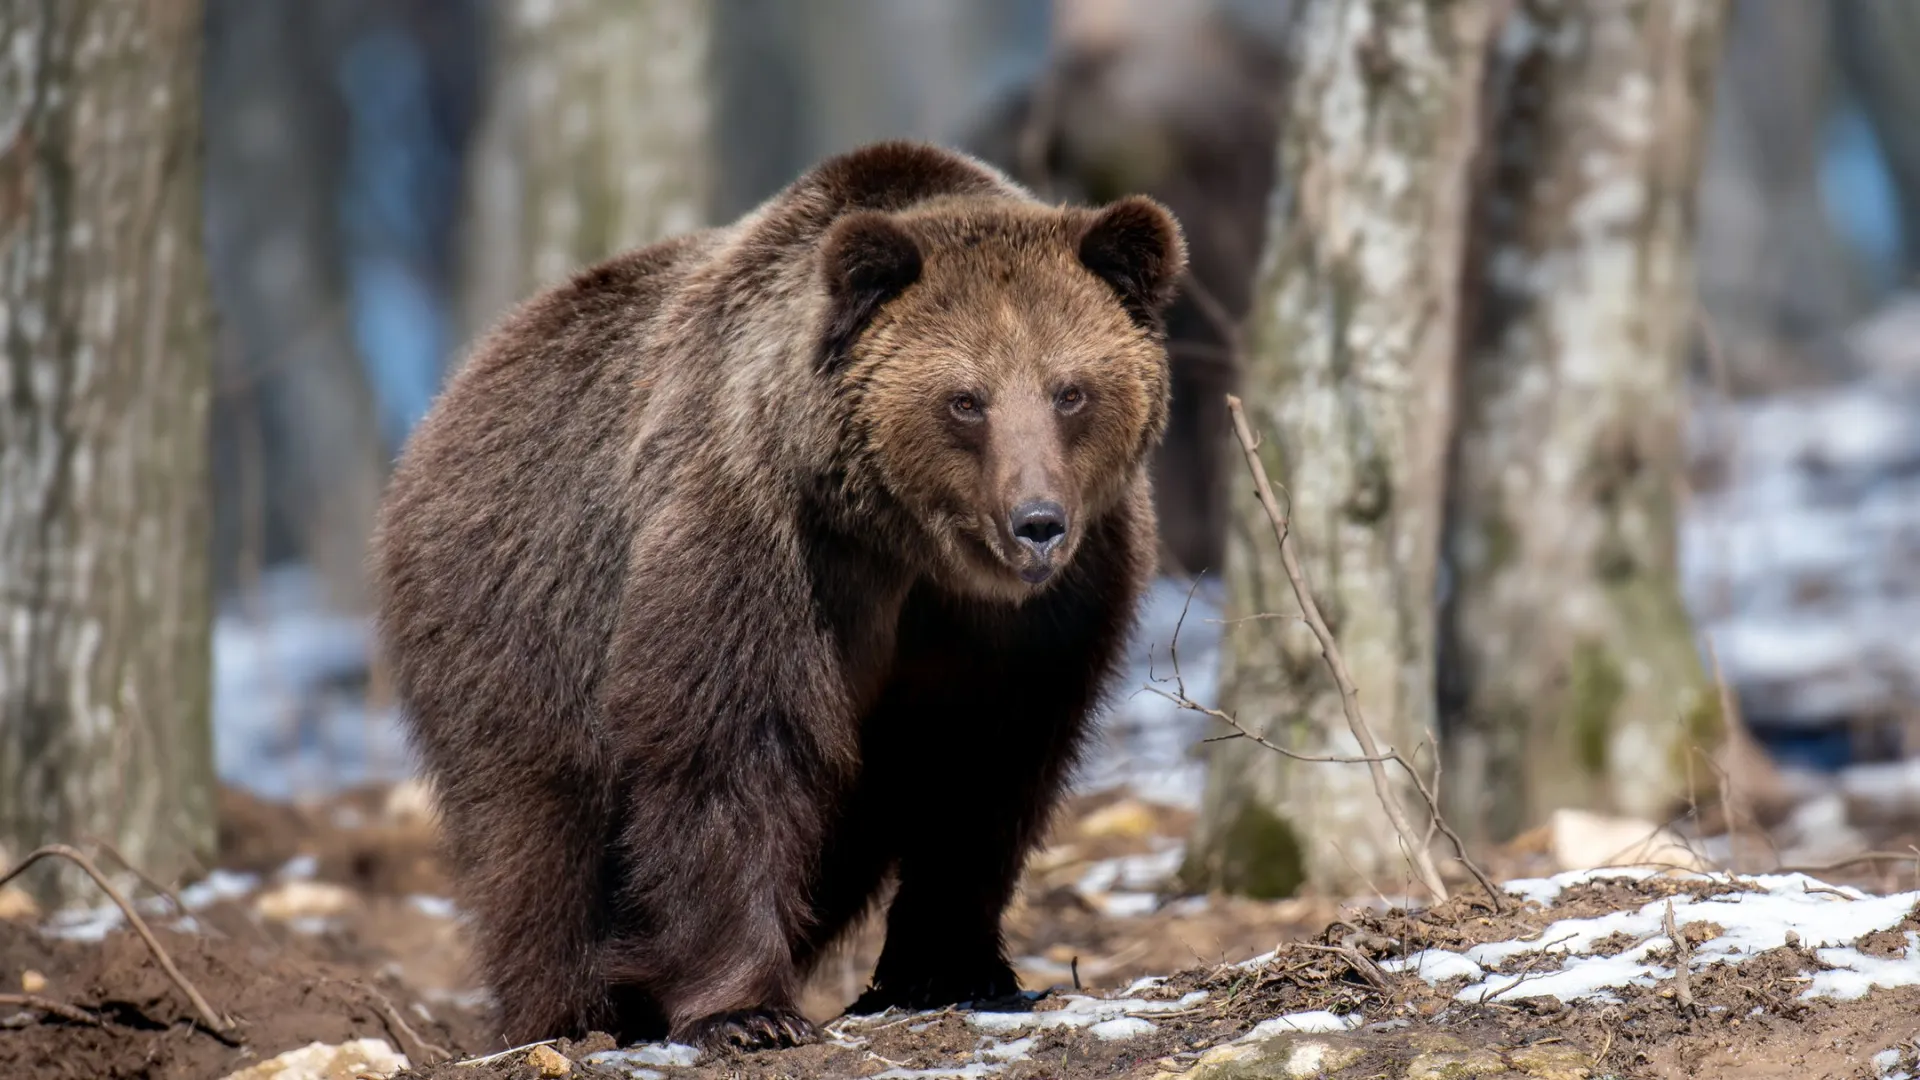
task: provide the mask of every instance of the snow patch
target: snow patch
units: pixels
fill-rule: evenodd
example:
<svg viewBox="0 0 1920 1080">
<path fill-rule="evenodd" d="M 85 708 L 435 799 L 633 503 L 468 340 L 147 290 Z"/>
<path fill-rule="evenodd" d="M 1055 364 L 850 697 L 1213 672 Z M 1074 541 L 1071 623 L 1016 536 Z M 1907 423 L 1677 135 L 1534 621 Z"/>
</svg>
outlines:
<svg viewBox="0 0 1920 1080">
<path fill-rule="evenodd" d="M 1057 1010 L 1001 1013 L 983 1012 L 968 1014 L 968 1022 L 979 1030 L 995 1033 L 1013 1032 L 1030 1029 L 1073 1028 L 1089 1028 L 1107 1021 L 1133 1016 L 1179 1011 L 1208 998 L 1207 991 L 1193 991 L 1176 1000 L 1155 1001 L 1135 998 L 1103 999 L 1077 995 L 1067 995 L 1063 1007 Z"/>
<path fill-rule="evenodd" d="M 915 1070 L 898 1067 L 874 1074 L 874 1080 L 948 1080 L 971 1080 L 990 1075 L 1003 1069 L 1004 1065 L 993 1063 L 973 1062 L 964 1066 Z"/>
<path fill-rule="evenodd" d="M 1681 896 L 1595 917 L 1557 920 L 1534 938 L 1481 944 L 1460 952 L 1435 948 L 1381 964 L 1388 971 L 1413 971 L 1431 985 L 1462 978 L 1472 980 L 1454 995 L 1463 1002 L 1549 996 L 1565 1001 L 1614 1000 L 1611 991 L 1631 986 L 1652 986 L 1673 977 L 1673 970 L 1648 958 L 1671 947 L 1663 922 L 1670 902 L 1676 926 L 1707 922 L 1721 928 L 1719 936 L 1692 946 L 1691 969 L 1720 963 L 1739 964 L 1757 954 L 1786 946 L 1790 938 L 1813 950 L 1831 970 L 1815 972 L 1802 997 L 1858 998 L 1874 987 L 1920 985 L 1920 935 L 1909 933 L 1905 957 L 1891 959 L 1868 956 L 1849 946 L 1867 935 L 1896 927 L 1920 905 L 1920 891 L 1878 897 L 1845 886 L 1830 886 L 1800 873 L 1733 879 L 1725 875 L 1688 874 L 1684 879 L 1731 881 L 1750 890 L 1704 899 Z M 1602 876 L 1643 878 L 1654 871 L 1577 871 L 1545 879 L 1510 884 L 1507 888 L 1530 898 L 1556 898 L 1565 887 Z M 1542 952 L 1564 957 L 1558 971 L 1506 974 L 1497 970 L 1512 959 Z M 1595 944 L 1616 934 L 1635 940 L 1634 945 L 1612 956 L 1593 955 Z"/>
<path fill-rule="evenodd" d="M 1157 1028 L 1149 1020 L 1135 1016 L 1124 1016 L 1094 1024 L 1088 1029 L 1090 1034 L 1104 1041 L 1120 1041 L 1152 1033 Z"/>
<path fill-rule="evenodd" d="M 1326 1010 L 1313 1010 L 1286 1014 L 1261 1022 L 1236 1041 L 1258 1041 L 1284 1034 L 1319 1034 L 1345 1032 L 1357 1028 L 1364 1021 L 1360 1013 L 1338 1015 Z"/>
<path fill-rule="evenodd" d="M 675 1067 L 690 1067 L 699 1061 L 702 1052 L 692 1046 L 675 1043 L 653 1043 L 630 1048 L 601 1051 L 588 1055 L 583 1059 L 590 1064 L 625 1070 L 628 1076 L 642 1080 L 649 1075 L 657 1077 L 661 1075 L 643 1067 L 650 1066 Z"/>
</svg>

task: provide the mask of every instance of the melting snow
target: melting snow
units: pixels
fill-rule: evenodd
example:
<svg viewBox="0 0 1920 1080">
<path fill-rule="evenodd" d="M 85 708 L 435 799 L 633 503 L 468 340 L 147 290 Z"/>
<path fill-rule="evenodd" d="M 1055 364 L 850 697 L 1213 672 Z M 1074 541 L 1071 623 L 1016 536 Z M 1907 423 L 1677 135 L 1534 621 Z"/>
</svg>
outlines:
<svg viewBox="0 0 1920 1080">
<path fill-rule="evenodd" d="M 1349 1031 L 1359 1026 L 1363 1018 L 1358 1014 L 1337 1015 L 1324 1009 L 1286 1014 L 1263 1021 L 1236 1041 L 1257 1041 L 1283 1034 L 1296 1033 L 1317 1034 Z"/>
<path fill-rule="evenodd" d="M 655 1043 L 624 1049 L 601 1051 L 586 1056 L 584 1060 L 590 1064 L 622 1070 L 633 1080 L 653 1080 L 663 1075 L 644 1066 L 688 1067 L 697 1063 L 701 1055 L 697 1048 L 679 1043 Z"/>
<path fill-rule="evenodd" d="M 1060 1027 L 1089 1028 L 1104 1022 L 1138 1014 L 1150 1014 L 1176 1011 L 1197 1004 L 1208 996 L 1206 991 L 1194 991 L 1172 1001 L 1153 1001 L 1135 998 L 1103 999 L 1077 995 L 1066 995 L 1064 1006 L 1058 1010 L 1002 1013 L 994 1012 L 978 1012 L 967 1015 L 968 1022 L 979 1030 L 997 1033 Z"/>
<path fill-rule="evenodd" d="M 1143 1018 L 1135 1016 L 1124 1016 L 1096 1023 L 1088 1029 L 1091 1034 L 1100 1039 L 1107 1041 L 1123 1040 L 1151 1033 L 1156 1030 L 1155 1025 Z"/>
<path fill-rule="evenodd" d="M 1867 956 L 1848 946 L 1866 935 L 1898 926 L 1920 903 L 1920 891 L 1876 897 L 1851 888 L 1829 886 L 1799 873 L 1732 879 L 1753 890 L 1704 899 L 1676 895 L 1671 901 L 1676 926 L 1707 922 L 1722 929 L 1718 936 L 1692 946 L 1692 969 L 1719 963 L 1737 964 L 1758 953 L 1785 946 L 1790 934 L 1835 970 L 1811 972 L 1812 981 L 1801 997 L 1857 998 L 1871 988 L 1920 984 L 1920 935 L 1909 933 L 1905 956 L 1891 959 Z M 1612 999 L 1609 991 L 1629 986 L 1650 986 L 1672 977 L 1673 970 L 1647 958 L 1671 947 L 1662 927 L 1668 900 L 1652 900 L 1636 908 L 1588 918 L 1557 920 L 1532 939 L 1481 944 L 1460 952 L 1433 948 L 1381 964 L 1388 971 L 1413 971 L 1433 986 L 1452 979 L 1471 980 L 1454 995 L 1461 1001 L 1550 996 L 1566 1001 Z M 1645 877 L 1653 871 L 1584 871 L 1510 884 L 1509 890 L 1532 899 L 1557 897 L 1563 888 L 1600 876 Z M 1514 958 L 1543 952 L 1563 956 L 1559 970 L 1508 975 L 1497 970 Z M 1593 955 L 1593 945 L 1618 933 L 1636 944 L 1613 956 Z M 1730 880 L 1724 875 L 1686 875 L 1690 880 Z"/>
</svg>

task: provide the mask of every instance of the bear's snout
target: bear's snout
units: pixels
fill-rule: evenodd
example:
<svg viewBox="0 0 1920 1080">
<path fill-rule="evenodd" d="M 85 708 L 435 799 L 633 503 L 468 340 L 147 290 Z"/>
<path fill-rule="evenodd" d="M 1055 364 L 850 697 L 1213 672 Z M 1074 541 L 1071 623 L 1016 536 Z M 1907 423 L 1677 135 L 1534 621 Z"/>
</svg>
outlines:
<svg viewBox="0 0 1920 1080">
<path fill-rule="evenodd" d="M 1009 527 L 1024 564 L 1020 569 L 1021 577 L 1031 584 L 1038 584 L 1051 575 L 1054 569 L 1053 560 L 1065 540 L 1068 526 L 1068 516 L 1064 507 L 1054 500 L 1030 499 L 1019 503 L 1010 514 Z"/>
</svg>

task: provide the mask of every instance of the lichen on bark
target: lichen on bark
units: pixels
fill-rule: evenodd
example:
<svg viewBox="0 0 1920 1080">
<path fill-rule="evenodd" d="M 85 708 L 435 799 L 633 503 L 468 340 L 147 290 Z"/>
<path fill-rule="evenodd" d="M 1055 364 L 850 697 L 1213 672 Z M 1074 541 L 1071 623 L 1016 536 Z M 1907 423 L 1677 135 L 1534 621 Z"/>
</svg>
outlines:
<svg viewBox="0 0 1920 1080">
<path fill-rule="evenodd" d="M 1479 0 L 1328 0 L 1304 6 L 1294 39 L 1294 80 L 1286 94 L 1276 194 L 1249 334 L 1245 400 L 1268 473 L 1282 483 L 1301 560 L 1347 661 L 1381 746 L 1413 755 L 1432 719 L 1434 579 L 1442 500 L 1440 484 L 1449 414 L 1467 194 L 1482 58 L 1493 5 Z M 1299 764 L 1242 740 L 1212 743 L 1203 819 L 1188 874 L 1205 886 L 1278 887 L 1290 874 L 1244 874 L 1228 883 L 1223 870 L 1272 856 L 1244 848 L 1250 836 L 1272 837 L 1275 828 L 1246 829 L 1244 822 L 1270 819 L 1296 840 L 1304 878 L 1336 890 L 1401 879 L 1408 870 L 1363 765 Z M 1244 495 L 1234 506 L 1227 571 L 1230 627 L 1225 639 L 1222 706 L 1250 729 L 1303 753 L 1358 754 L 1333 687 L 1291 594 L 1271 530 L 1256 500 Z M 1416 811 L 1420 803 L 1396 768 L 1402 805 Z"/>
<path fill-rule="evenodd" d="M 1469 283 L 1483 297 L 1464 358 L 1446 544 L 1453 586 L 1442 623 L 1443 706 L 1452 779 L 1447 802 L 1455 826 L 1481 840 L 1509 837 L 1559 806 L 1578 806 L 1659 818 L 1686 795 L 1688 755 L 1718 740 L 1718 711 L 1677 586 L 1675 490 L 1681 466 L 1684 359 L 1695 310 L 1694 197 L 1723 11 L 1722 0 L 1647 0 L 1600 5 L 1518 0 L 1490 60 L 1487 107 L 1500 138 L 1489 146 L 1488 181 L 1476 219 L 1479 258 Z M 1693 769 L 1697 792 L 1708 769 Z"/>
</svg>

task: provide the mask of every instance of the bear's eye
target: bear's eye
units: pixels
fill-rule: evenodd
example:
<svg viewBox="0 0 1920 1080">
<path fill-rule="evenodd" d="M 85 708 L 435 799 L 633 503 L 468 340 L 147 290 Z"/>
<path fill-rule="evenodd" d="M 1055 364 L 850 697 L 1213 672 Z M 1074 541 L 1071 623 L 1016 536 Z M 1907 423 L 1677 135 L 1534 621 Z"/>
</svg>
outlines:
<svg viewBox="0 0 1920 1080">
<path fill-rule="evenodd" d="M 957 394 L 949 400 L 949 410 L 957 417 L 964 420 L 976 420 L 981 418 L 983 411 L 978 400 L 973 394 Z"/>
<path fill-rule="evenodd" d="M 1076 412 L 1085 404 L 1086 396 L 1080 388 L 1069 386 L 1056 394 L 1055 405 L 1060 412 L 1070 414 Z"/>
</svg>

